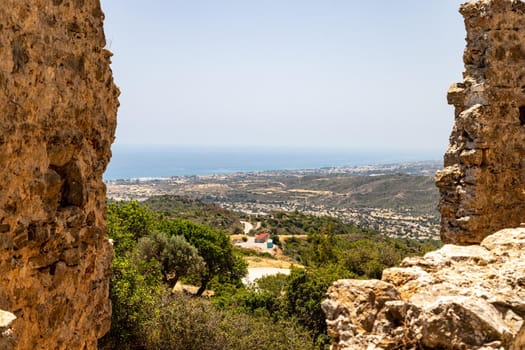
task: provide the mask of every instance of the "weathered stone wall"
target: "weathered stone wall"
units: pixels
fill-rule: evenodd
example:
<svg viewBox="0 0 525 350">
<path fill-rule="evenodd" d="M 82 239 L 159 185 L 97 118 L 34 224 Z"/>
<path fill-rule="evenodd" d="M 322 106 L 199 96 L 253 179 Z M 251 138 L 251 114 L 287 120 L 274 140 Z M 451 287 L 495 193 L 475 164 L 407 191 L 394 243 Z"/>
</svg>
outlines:
<svg viewBox="0 0 525 350">
<path fill-rule="evenodd" d="M 441 215 L 441 237 L 444 242 L 462 244 L 478 243 L 489 234 L 505 227 L 514 227 L 525 221 L 525 3 L 518 0 L 479 0 L 463 4 L 460 11 L 464 15 L 467 32 L 467 45 L 464 55 L 465 70 L 463 83 L 453 84 L 448 93 L 448 100 L 455 108 L 455 123 L 450 139 L 450 145 L 444 157 L 445 169 L 436 175 L 436 181 L 441 193 L 440 209 Z"/>
<path fill-rule="evenodd" d="M 108 279 L 112 250 L 105 236 L 105 187 L 102 181 L 102 174 L 108 163 L 115 130 L 118 90 L 113 83 L 109 66 L 111 53 L 104 49 L 103 16 L 98 0 L 2 0 L 0 8 L 0 299 L 0 308 L 14 314 L 17 318 L 11 324 L 9 345 L 17 349 L 96 349 L 96 342 L 110 327 L 110 303 L 108 297 Z"/>
</svg>

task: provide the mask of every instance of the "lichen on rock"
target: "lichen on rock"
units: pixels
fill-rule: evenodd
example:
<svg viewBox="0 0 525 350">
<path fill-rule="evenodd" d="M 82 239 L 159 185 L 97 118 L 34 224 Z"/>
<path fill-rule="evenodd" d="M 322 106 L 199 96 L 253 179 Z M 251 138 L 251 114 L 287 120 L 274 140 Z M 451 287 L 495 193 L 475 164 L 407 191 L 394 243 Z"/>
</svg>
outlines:
<svg viewBox="0 0 525 350">
<path fill-rule="evenodd" d="M 102 175 L 109 161 L 116 123 L 119 90 L 114 85 L 110 68 L 110 53 L 106 50 L 103 23 L 104 16 L 98 0 L 3 0 L 0 10 L 0 134 L 2 179 L 0 186 L 0 308 L 16 315 L 11 328 L 14 349 L 96 349 L 97 340 L 109 329 L 111 309 L 108 292 L 112 248 L 105 237 L 105 186 L 102 181 Z"/>
</svg>

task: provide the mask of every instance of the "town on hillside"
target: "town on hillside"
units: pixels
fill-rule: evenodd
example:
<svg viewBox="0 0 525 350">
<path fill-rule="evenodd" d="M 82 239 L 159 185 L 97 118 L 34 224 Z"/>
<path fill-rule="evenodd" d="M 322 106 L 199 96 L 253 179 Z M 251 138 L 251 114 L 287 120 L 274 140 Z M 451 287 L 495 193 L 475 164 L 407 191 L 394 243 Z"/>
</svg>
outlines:
<svg viewBox="0 0 525 350">
<path fill-rule="evenodd" d="M 408 163 L 368 166 L 258 172 L 162 178 L 156 179 L 126 179 L 106 181 L 108 198 L 116 200 L 126 200 L 133 199 L 141 201 L 160 195 L 177 195 L 198 199 L 204 202 L 216 204 L 231 211 L 253 216 L 264 216 L 277 211 L 292 212 L 296 211 L 314 215 L 335 217 L 392 237 L 422 239 L 438 239 L 438 215 L 437 206 L 439 193 L 435 186 L 433 175 L 441 166 L 441 161 Z"/>
</svg>

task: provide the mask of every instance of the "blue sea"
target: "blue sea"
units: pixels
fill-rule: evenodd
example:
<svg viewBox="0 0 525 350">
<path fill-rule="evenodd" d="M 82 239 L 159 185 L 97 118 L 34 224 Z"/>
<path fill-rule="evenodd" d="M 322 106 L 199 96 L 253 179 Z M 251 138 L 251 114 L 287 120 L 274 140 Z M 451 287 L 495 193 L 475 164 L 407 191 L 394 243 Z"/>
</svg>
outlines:
<svg viewBox="0 0 525 350">
<path fill-rule="evenodd" d="M 330 167 L 370 165 L 441 159 L 442 151 L 405 151 L 383 150 L 347 150 L 325 149 L 287 148 L 236 148 L 190 147 L 160 146 L 119 146 L 115 145 L 112 149 L 113 155 L 109 166 L 104 175 L 105 180 L 140 178 L 155 178 L 177 176 L 203 175 L 274 170 L 291 170 Z"/>
</svg>

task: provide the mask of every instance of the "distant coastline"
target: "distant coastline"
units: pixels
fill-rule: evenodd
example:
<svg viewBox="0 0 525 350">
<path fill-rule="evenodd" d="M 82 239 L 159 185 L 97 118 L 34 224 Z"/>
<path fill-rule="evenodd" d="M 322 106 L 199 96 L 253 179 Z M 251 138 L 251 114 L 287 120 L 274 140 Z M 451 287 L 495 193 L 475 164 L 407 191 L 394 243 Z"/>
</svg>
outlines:
<svg viewBox="0 0 525 350">
<path fill-rule="evenodd" d="M 121 146 L 113 148 L 113 156 L 109 166 L 104 175 L 104 180 L 131 179 L 157 179 L 178 176 L 211 175 L 269 171 L 311 169 L 402 163 L 402 162 L 437 161 L 441 159 L 442 151 L 409 151 L 351 150 L 285 149 L 271 148 L 267 149 L 255 148 L 211 148 L 155 146 L 143 147 L 139 146 Z"/>
<path fill-rule="evenodd" d="M 334 167 L 296 170 L 280 170 L 224 174 L 184 176 L 154 179 L 126 179 L 106 181 L 107 189 L 107 198 L 119 201 L 133 199 L 142 202 L 153 197 L 174 196 L 201 200 L 206 203 L 212 203 L 226 209 L 251 215 L 268 215 L 274 211 L 295 212 L 336 217 L 346 222 L 351 222 L 395 237 L 424 239 L 438 237 L 438 215 L 436 208 L 439 194 L 434 182 L 434 173 L 443 166 L 442 161 L 428 161 L 424 162 L 403 162 L 394 164 Z"/>
</svg>

